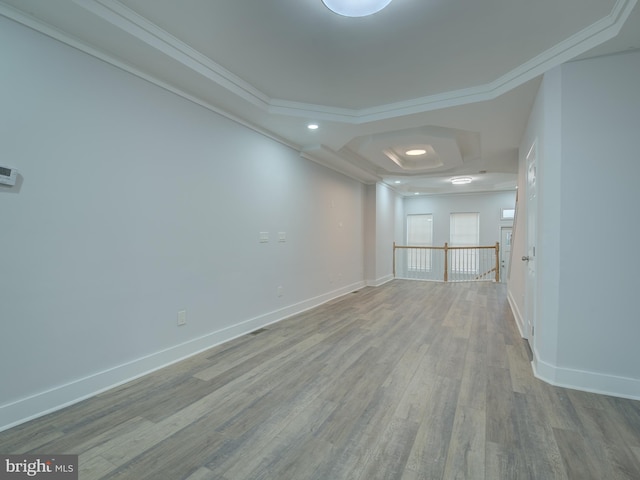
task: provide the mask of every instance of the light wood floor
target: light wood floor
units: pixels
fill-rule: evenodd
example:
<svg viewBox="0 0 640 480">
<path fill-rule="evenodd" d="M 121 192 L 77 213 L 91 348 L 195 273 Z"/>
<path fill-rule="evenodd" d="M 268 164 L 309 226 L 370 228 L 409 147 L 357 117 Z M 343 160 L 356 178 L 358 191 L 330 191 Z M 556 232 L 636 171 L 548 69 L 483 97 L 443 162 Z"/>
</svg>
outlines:
<svg viewBox="0 0 640 480">
<path fill-rule="evenodd" d="M 446 284 L 395 280 L 382 287 L 364 289 L 323 306 L 212 349 L 194 357 L 63 410 L 0 434 L 0 453 L 67 453 L 80 454 L 80 479 L 229 480 L 260 479 L 286 480 L 461 479 L 578 479 L 640 479 L 640 403 L 552 387 L 532 377 L 527 347 L 520 337 L 506 301 L 504 286 L 491 283 Z"/>
</svg>

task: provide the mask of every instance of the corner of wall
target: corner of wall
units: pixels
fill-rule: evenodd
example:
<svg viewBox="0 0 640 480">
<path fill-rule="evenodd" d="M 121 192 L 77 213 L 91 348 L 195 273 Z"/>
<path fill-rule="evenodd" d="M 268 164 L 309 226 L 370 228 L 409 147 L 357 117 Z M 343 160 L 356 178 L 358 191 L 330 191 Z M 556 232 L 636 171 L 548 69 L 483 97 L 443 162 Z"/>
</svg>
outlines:
<svg viewBox="0 0 640 480">
<path fill-rule="evenodd" d="M 533 353 L 534 357 L 532 362 L 532 366 L 535 377 L 548 383 L 555 386 L 589 392 L 599 394 L 631 399 L 634 400 L 640 400 L 640 379 L 636 379 L 570 368 L 562 367 L 548 363 L 540 359 L 535 349 Z"/>
<path fill-rule="evenodd" d="M 510 306 L 513 314 L 516 321 L 516 325 L 522 338 L 528 338 L 523 333 L 525 330 L 524 325 L 524 321 L 523 317 L 521 313 L 510 289 L 508 287 L 507 292 L 507 299 Z"/>
</svg>

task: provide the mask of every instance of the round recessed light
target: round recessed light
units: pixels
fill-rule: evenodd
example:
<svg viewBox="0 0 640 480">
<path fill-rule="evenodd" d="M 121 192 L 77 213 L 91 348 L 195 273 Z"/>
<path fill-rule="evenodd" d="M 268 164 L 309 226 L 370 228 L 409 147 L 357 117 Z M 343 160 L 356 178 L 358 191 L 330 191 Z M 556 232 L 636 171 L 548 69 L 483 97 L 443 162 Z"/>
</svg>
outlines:
<svg viewBox="0 0 640 480">
<path fill-rule="evenodd" d="M 405 154 L 411 156 L 418 156 L 426 154 L 426 150 L 424 149 L 413 149 L 406 151 Z"/>
<path fill-rule="evenodd" d="M 472 178 L 470 177 L 459 177 L 451 179 L 451 183 L 455 185 L 468 184 L 472 182 Z"/>
<path fill-rule="evenodd" d="M 319 125 L 314 123 L 310 123 L 312 124 L 308 124 L 307 127 L 310 130 L 317 130 L 319 127 Z"/>
<path fill-rule="evenodd" d="M 350 17 L 361 17 L 371 15 L 378 12 L 387 6 L 392 0 L 322 0 L 325 6 L 330 10 L 340 15 Z"/>
</svg>

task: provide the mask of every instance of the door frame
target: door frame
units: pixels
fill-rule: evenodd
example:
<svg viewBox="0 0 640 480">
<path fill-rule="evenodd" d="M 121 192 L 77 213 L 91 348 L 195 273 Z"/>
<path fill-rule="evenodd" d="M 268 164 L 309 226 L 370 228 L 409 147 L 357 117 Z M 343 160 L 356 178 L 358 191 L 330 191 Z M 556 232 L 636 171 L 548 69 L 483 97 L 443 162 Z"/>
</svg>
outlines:
<svg viewBox="0 0 640 480">
<path fill-rule="evenodd" d="M 525 180 L 527 201 L 526 240 L 526 254 L 522 260 L 526 262 L 525 289 L 525 316 L 524 320 L 525 326 L 525 336 L 532 345 L 535 332 L 537 302 L 536 243 L 537 243 L 538 187 L 537 162 L 538 158 L 538 138 L 535 138 L 526 156 L 526 176 Z"/>
</svg>

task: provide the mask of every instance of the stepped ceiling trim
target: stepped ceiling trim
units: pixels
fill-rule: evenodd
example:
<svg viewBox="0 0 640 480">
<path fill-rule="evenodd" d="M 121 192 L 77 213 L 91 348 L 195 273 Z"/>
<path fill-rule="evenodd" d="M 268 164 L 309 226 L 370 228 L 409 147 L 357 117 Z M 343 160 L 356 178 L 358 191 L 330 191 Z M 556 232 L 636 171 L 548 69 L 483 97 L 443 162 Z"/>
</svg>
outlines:
<svg viewBox="0 0 640 480">
<path fill-rule="evenodd" d="M 235 95 L 269 113 L 307 118 L 314 118 L 352 124 L 360 124 L 494 99 L 506 92 L 536 77 L 545 71 L 570 59 L 617 35 L 638 0 L 618 0 L 610 14 L 525 63 L 487 84 L 399 102 L 360 109 L 349 109 L 291 101 L 286 99 L 271 98 L 250 84 L 116 0 L 72 0 L 77 4 L 116 27 L 132 35 L 142 42 L 179 62 L 187 68 L 205 77 Z M 7 16 L 79 49 L 166 88 L 159 80 L 143 74 L 129 65 L 119 62 L 110 56 L 102 54 L 95 49 L 45 24 L 15 11 L 6 12 L 6 7 L 0 6 Z M 174 93 L 185 94 L 173 88 Z"/>
<path fill-rule="evenodd" d="M 301 117 L 315 117 L 323 119 L 358 124 L 387 119 L 482 101 L 491 100 L 556 66 L 561 64 L 616 36 L 635 5 L 636 0 L 619 0 L 611 14 L 529 61 L 488 84 L 405 101 L 358 110 L 340 109 L 278 99 L 269 100 L 269 112 Z"/>
<path fill-rule="evenodd" d="M 74 2 L 122 30 L 127 32 L 153 48 L 178 61 L 186 67 L 202 75 L 226 89 L 232 93 L 265 109 L 268 107 L 270 100 L 268 96 L 258 90 L 251 85 L 221 66 L 130 9 L 115 0 L 74 0 Z"/>
<path fill-rule="evenodd" d="M 492 190 L 513 188 L 518 157 L 518 145 L 542 74 L 552 68 L 580 56 L 588 58 L 595 46 L 600 53 L 605 42 L 615 44 L 616 50 L 604 50 L 605 54 L 640 47 L 636 32 L 639 19 L 638 0 L 608 0 L 610 12 L 601 18 L 523 63 L 513 61 L 514 68 L 489 70 L 487 75 L 475 76 L 467 87 L 389 103 L 366 101 L 360 103 L 364 108 L 341 108 L 334 105 L 308 103 L 270 96 L 252 84 L 202 53 L 206 48 L 202 42 L 197 50 L 148 19 L 117 0 L 63 0 L 59 9 L 37 0 L 0 0 L 0 14 L 160 87 L 296 150 L 303 158 L 314 161 L 365 183 L 384 182 L 403 195 L 422 193 L 446 193 L 450 175 L 478 176 L 476 189 Z M 458 166 L 449 156 L 451 152 L 444 151 L 442 167 L 423 169 L 390 168 L 392 161 L 384 151 L 401 152 L 404 145 L 424 143 L 416 131 L 427 126 L 468 133 L 460 139 L 464 162 Z M 387 134 L 389 141 L 377 149 L 360 152 L 352 150 L 362 138 Z M 322 123 L 320 130 L 310 135 L 306 128 L 307 120 Z M 163 69 L 155 70 L 145 63 L 146 55 L 163 65 Z M 89 35 L 78 25 L 97 26 L 101 34 Z M 118 56 L 130 46 L 139 56 Z M 626 21 L 630 25 L 624 29 L 624 43 L 616 39 Z M 237 5 L 227 0 L 223 3 L 230 8 Z M 270 66 L 276 65 L 270 57 L 266 57 Z M 136 1 L 128 2 L 135 9 Z"/>
</svg>

